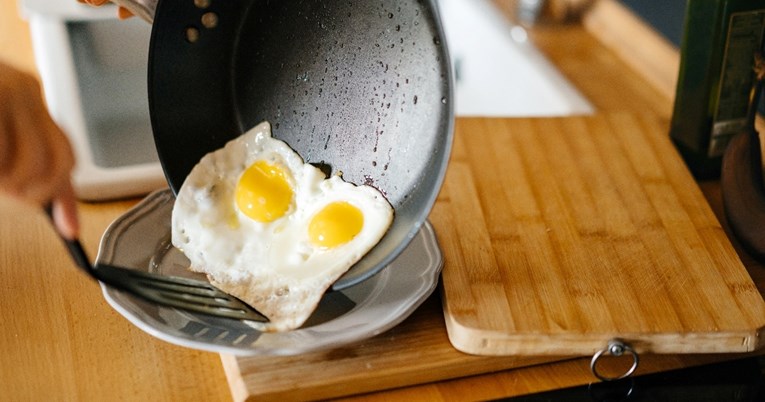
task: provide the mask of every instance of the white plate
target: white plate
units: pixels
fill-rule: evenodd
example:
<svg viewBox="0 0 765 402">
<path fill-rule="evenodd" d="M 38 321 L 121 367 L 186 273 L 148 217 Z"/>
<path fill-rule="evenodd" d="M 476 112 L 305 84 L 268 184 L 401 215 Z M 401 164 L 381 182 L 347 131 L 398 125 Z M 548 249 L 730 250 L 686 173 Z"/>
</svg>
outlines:
<svg viewBox="0 0 765 402">
<path fill-rule="evenodd" d="M 239 321 L 215 318 L 151 304 L 123 292 L 102 285 L 105 297 L 111 306 L 139 328 L 160 339 L 186 347 L 236 355 L 290 355 L 321 349 L 337 347 L 377 335 L 397 325 L 413 312 L 435 289 L 444 262 L 431 225 L 427 221 L 408 247 L 394 262 L 372 278 L 345 290 L 326 294 L 319 306 L 303 327 L 293 331 L 278 333 L 262 333 Z M 170 244 L 170 224 L 174 196 L 170 190 L 161 190 L 151 194 L 129 211 L 110 225 L 101 239 L 97 262 L 166 274 L 205 280 L 204 276 L 187 270 L 189 263 L 185 256 Z"/>
</svg>

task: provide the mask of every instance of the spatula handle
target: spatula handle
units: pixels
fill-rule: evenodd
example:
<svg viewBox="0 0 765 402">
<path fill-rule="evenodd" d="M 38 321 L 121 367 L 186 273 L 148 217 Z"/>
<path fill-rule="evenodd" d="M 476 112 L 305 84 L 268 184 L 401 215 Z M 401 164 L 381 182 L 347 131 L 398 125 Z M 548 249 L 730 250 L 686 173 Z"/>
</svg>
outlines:
<svg viewBox="0 0 765 402">
<path fill-rule="evenodd" d="M 54 228 L 56 228 L 56 232 L 65 245 L 75 264 L 90 276 L 94 278 L 94 269 L 79 239 L 70 239 L 66 238 L 59 232 L 54 223 Z M 50 221 L 53 223 L 52 205 L 46 204 L 44 209 Z"/>
</svg>

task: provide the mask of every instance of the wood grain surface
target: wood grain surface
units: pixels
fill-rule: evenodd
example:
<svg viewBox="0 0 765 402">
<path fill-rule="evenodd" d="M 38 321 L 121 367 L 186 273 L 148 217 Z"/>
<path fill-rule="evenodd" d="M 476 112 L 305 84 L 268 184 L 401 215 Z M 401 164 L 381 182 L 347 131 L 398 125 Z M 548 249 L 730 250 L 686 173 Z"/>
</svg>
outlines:
<svg viewBox="0 0 765 402">
<path fill-rule="evenodd" d="M 433 300 L 398 327 L 373 339 L 335 350 L 292 357 L 222 357 L 235 400 L 278 400 L 288 396 L 330 398 L 538 364 L 592 354 L 605 346 L 610 338 L 623 337 L 642 353 L 715 353 L 751 351 L 760 346 L 757 334 L 765 322 L 765 304 L 700 191 L 665 137 L 666 125 L 649 115 L 617 113 L 596 116 L 534 119 L 458 119 L 453 151 L 444 186 L 430 216 L 445 257 L 442 292 L 448 335 L 438 331 L 444 319 L 431 316 Z"/>
<path fill-rule="evenodd" d="M 668 140 L 666 125 L 650 115 L 618 114 L 552 119 L 460 119 L 447 178 L 432 218 L 447 259 L 443 274 L 443 300 L 449 337 L 458 350 L 482 355 L 592 355 L 614 337 L 623 339 L 640 351 L 654 353 L 695 353 L 744 352 L 758 349 L 762 342 L 759 336 L 765 322 L 765 303 L 700 190 Z"/>
<path fill-rule="evenodd" d="M 2 400 L 22 401 L 27 400 L 91 401 L 102 400 L 225 400 L 230 394 L 218 355 L 172 345 L 152 337 L 134 326 L 106 303 L 98 284 L 80 272 L 72 262 L 44 214 L 39 210 L 0 198 L 0 296 L 0 326 L 2 333 L 0 344 L 0 384 L 4 384 Z M 131 200 L 104 204 L 80 204 L 80 211 L 83 221 L 82 240 L 91 256 L 95 257 L 100 238 L 108 224 L 135 203 Z"/>
<path fill-rule="evenodd" d="M 74 401 L 122 400 L 129 401 L 225 401 L 242 394 L 231 393 L 219 355 L 171 345 L 139 330 L 107 305 L 98 286 L 77 272 L 40 210 L 0 198 L 0 323 L 0 383 L 4 387 L 1 399 L 14 401 L 39 400 Z M 468 356 L 451 348 L 444 328 L 440 294 L 436 294 L 394 331 L 350 348 L 361 352 L 356 356 L 349 352 L 308 356 L 304 365 L 299 359 L 287 358 L 263 362 L 262 378 L 279 383 L 281 395 L 290 394 L 285 388 L 327 371 L 339 370 L 345 364 L 354 369 L 375 363 L 364 359 L 372 352 L 383 355 L 389 370 L 382 370 L 379 381 L 369 371 L 360 371 L 365 380 L 352 377 L 344 384 L 319 387 L 316 395 L 303 388 L 295 391 L 308 399 L 339 397 L 347 401 L 425 400 L 442 401 L 488 400 L 588 383 L 593 380 L 587 357 L 493 372 L 504 364 L 529 363 L 536 358 Z M 650 112 L 666 122 L 671 114 L 671 103 L 619 58 L 578 25 L 539 26 L 529 31 L 530 38 L 601 113 L 632 111 Z M 17 0 L 0 0 L 0 58 L 35 74 L 33 54 L 27 25 L 20 19 Z M 83 243 L 93 255 L 106 225 L 136 203 L 136 199 L 103 203 L 80 203 L 83 226 Z M 637 375 L 742 357 L 740 354 L 643 355 Z M 397 377 L 390 368 L 395 364 L 402 366 L 417 362 L 423 367 L 432 356 L 440 356 L 436 363 L 447 361 L 446 376 L 438 381 L 412 385 L 436 377 L 428 373 L 417 375 L 403 369 Z M 740 253 L 761 293 L 765 293 L 765 269 L 744 253 Z M 700 183 L 718 214 L 722 210 L 718 182 Z M 408 350 L 400 341 L 411 338 L 431 348 L 419 353 Z M 368 394 L 354 394 L 346 388 L 355 381 L 362 383 L 351 388 Z M 316 359 L 321 357 L 334 358 L 324 365 Z M 253 370 L 258 363 L 253 361 L 246 369 Z M 461 377 L 465 372 L 484 373 Z M 232 382 L 232 388 L 242 385 Z"/>
<path fill-rule="evenodd" d="M 335 398 L 459 377 L 539 364 L 564 359 L 559 357 L 506 356 L 502 357 L 471 356 L 455 350 L 450 344 L 443 329 L 443 318 L 438 297 L 431 297 L 426 303 L 404 322 L 391 330 L 376 337 L 340 348 L 292 356 L 237 357 L 224 355 L 222 359 L 234 400 L 273 401 Z"/>
<path fill-rule="evenodd" d="M 605 7 L 595 6 L 584 17 L 609 23 L 605 24 L 588 23 L 586 27 L 580 24 L 540 23 L 528 29 L 529 38 L 582 95 L 600 112 L 614 112 L 618 111 L 650 113 L 670 121 L 675 92 L 658 89 L 652 76 L 657 70 L 663 72 L 661 80 L 675 79 L 679 66 L 679 52 L 666 54 L 666 47 L 653 41 L 655 34 L 643 34 L 651 29 L 645 24 L 640 28 L 641 21 L 634 15 L 611 11 L 619 9 L 612 0 L 597 0 L 592 3 L 605 3 Z M 641 64 L 625 58 L 623 54 L 626 50 L 643 47 L 664 49 L 649 56 L 653 59 L 643 62 L 660 64 L 662 66 L 643 71 Z M 515 0 L 493 0 L 499 11 L 510 18 Z M 616 35 L 609 38 L 603 36 Z M 596 14 L 590 15 L 595 10 Z"/>
<path fill-rule="evenodd" d="M 680 56 L 679 49 L 657 31 L 633 13 L 628 7 L 616 0 L 596 0 L 583 18 L 582 24 L 588 31 L 637 72 L 655 89 L 663 95 L 657 102 L 666 99 L 670 101 L 669 108 L 674 102 L 680 64 Z"/>
</svg>

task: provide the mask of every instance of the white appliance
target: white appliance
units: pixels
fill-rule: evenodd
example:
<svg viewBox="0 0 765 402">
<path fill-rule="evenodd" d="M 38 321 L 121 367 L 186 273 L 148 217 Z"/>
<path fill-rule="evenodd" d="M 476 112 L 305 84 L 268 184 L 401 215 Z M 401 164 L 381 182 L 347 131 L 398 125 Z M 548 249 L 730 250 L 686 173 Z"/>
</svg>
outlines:
<svg viewBox="0 0 765 402">
<path fill-rule="evenodd" d="M 69 136 L 78 160 L 72 180 L 78 197 L 85 200 L 103 200 L 142 195 L 167 185 L 155 149 L 149 117 L 147 93 L 147 65 L 150 25 L 136 18 L 121 21 L 116 18 L 116 8 L 112 5 L 97 8 L 79 3 L 75 0 L 21 0 L 22 13 L 29 22 L 36 61 L 51 114 L 55 120 Z"/>
</svg>

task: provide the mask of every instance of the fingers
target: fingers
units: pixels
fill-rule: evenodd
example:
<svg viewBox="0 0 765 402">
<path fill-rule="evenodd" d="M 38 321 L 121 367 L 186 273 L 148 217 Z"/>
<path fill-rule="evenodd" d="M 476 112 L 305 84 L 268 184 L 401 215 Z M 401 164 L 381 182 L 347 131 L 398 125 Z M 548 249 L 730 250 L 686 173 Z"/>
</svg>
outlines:
<svg viewBox="0 0 765 402">
<path fill-rule="evenodd" d="M 2 118 L 6 121 L 3 135 L 8 144 L 3 153 L 0 175 L 0 187 L 13 196 L 27 202 L 39 204 L 48 202 L 63 183 L 68 181 L 70 173 L 74 165 L 74 158 L 67 138 L 48 114 L 39 91 L 39 86 L 28 83 L 22 83 L 23 88 L 4 92 L 4 102 L 11 110 L 4 109 Z"/>
<path fill-rule="evenodd" d="M 127 9 L 123 7 L 118 7 L 118 19 L 128 19 L 134 15 Z M 78 2 L 88 4 L 94 6 L 101 6 L 111 0 L 78 0 Z"/>
<path fill-rule="evenodd" d="M 74 163 L 74 156 L 67 137 L 55 123 L 48 113 L 43 100 L 40 85 L 33 77 L 0 63 L 0 191 L 27 203 L 41 205 L 53 203 L 56 226 L 67 236 L 76 236 L 78 231 L 75 197 L 70 182 L 70 176 Z"/>
<path fill-rule="evenodd" d="M 79 235 L 79 221 L 78 217 L 76 199 L 70 182 L 67 181 L 62 189 L 58 190 L 58 197 L 54 199 L 52 203 L 53 211 L 52 210 L 54 224 L 61 235 L 67 239 L 72 240 L 76 239 Z"/>
<path fill-rule="evenodd" d="M 118 18 L 122 19 L 126 19 L 132 17 L 133 15 L 130 11 L 123 7 L 119 7 L 118 12 Z"/>
<path fill-rule="evenodd" d="M 2 121 L 2 135 L 6 144 L 0 159 L 0 186 L 7 192 L 16 197 L 35 202 L 41 201 L 35 188 L 41 181 L 35 183 L 36 176 L 41 176 L 39 170 L 45 163 L 44 153 L 48 152 L 43 139 L 48 134 L 43 132 L 38 134 L 35 129 L 38 109 L 34 104 L 40 96 L 37 92 L 40 87 L 31 77 L 8 68 L 2 71 L 8 79 L 2 82 L 0 88 L 3 95 L 3 107 L 0 111 L 0 121 Z"/>
<path fill-rule="evenodd" d="M 100 6 L 108 2 L 110 0 L 78 0 L 79 2 L 89 4 L 95 6 Z"/>
</svg>

